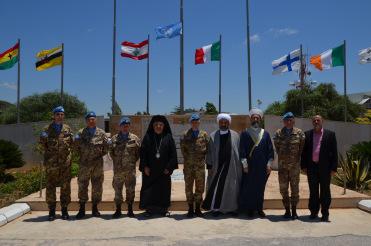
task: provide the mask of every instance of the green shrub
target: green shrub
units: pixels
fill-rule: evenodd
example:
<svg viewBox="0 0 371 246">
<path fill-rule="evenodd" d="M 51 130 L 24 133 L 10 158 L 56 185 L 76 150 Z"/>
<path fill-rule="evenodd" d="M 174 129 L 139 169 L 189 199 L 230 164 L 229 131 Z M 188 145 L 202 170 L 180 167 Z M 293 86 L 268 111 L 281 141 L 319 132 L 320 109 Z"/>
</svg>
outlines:
<svg viewBox="0 0 371 246">
<path fill-rule="evenodd" d="M 348 151 L 351 155 L 359 157 L 363 159 L 368 159 L 370 162 L 371 158 L 371 141 L 367 142 L 368 141 L 362 141 L 364 142 L 360 142 L 351 146 L 350 150 Z"/>
<path fill-rule="evenodd" d="M 21 152 L 16 144 L 10 141 L 4 140 L 0 140 L 0 183 L 5 181 L 6 177 L 5 172 L 6 169 L 22 167 L 25 163 L 22 156 L 22 152 Z"/>
<path fill-rule="evenodd" d="M 369 188 L 367 187 L 371 182 L 371 176 L 369 172 L 370 167 L 370 163 L 367 159 L 347 153 L 345 159 L 341 154 L 340 156 L 339 163 L 342 171 L 335 173 L 334 180 L 335 184 L 342 186 L 345 179 L 346 186 L 347 188 L 361 192 Z"/>
</svg>

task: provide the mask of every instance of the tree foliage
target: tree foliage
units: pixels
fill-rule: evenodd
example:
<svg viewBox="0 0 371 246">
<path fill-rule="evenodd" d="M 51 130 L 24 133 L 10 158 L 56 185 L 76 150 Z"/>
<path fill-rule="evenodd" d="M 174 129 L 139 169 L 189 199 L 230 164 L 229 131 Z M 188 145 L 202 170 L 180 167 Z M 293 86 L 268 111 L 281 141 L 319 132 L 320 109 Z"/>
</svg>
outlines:
<svg viewBox="0 0 371 246">
<path fill-rule="evenodd" d="M 46 121 L 52 119 L 52 109 L 57 106 L 61 105 L 60 94 L 59 92 L 47 92 L 40 94 L 34 94 L 30 96 L 23 98 L 20 102 L 20 118 L 21 122 L 29 122 Z M 63 106 L 65 110 L 66 118 L 76 118 L 81 117 L 85 114 L 87 110 L 84 102 L 80 101 L 77 97 L 65 93 L 63 100 L 64 101 Z M 9 124 L 16 123 L 16 106 L 9 106 L 3 113 L 0 117 L 0 123 L 5 124 Z"/>
<path fill-rule="evenodd" d="M 284 102 L 275 102 L 269 105 L 265 113 L 267 114 L 282 115 L 286 112 L 290 111 L 294 113 L 294 115 L 301 115 L 301 99 L 304 103 L 304 117 L 309 118 L 316 114 L 320 114 L 325 118 L 331 120 L 340 121 L 344 121 L 345 99 L 347 104 L 348 121 L 355 121 L 355 119 L 365 111 L 360 105 L 351 102 L 348 98 L 346 99 L 341 95 L 337 94 L 334 84 L 329 84 L 321 84 L 314 88 L 308 86 L 301 90 L 290 90 L 286 93 Z"/>
</svg>

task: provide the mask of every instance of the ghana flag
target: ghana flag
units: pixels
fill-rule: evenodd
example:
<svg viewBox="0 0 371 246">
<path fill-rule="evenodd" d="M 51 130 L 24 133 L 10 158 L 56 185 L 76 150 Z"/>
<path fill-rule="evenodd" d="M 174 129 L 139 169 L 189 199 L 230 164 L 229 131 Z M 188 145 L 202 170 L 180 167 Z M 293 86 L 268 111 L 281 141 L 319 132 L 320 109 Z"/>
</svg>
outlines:
<svg viewBox="0 0 371 246">
<path fill-rule="evenodd" d="M 62 63 L 63 54 L 62 47 L 60 46 L 49 50 L 43 50 L 38 53 L 37 54 L 38 61 L 36 63 L 36 69 L 37 71 L 41 71 L 55 66 L 63 64 Z"/>
<path fill-rule="evenodd" d="M 19 43 L 18 43 L 11 48 L 0 54 L 0 70 L 10 69 L 11 68 L 18 62 L 19 58 Z"/>
</svg>

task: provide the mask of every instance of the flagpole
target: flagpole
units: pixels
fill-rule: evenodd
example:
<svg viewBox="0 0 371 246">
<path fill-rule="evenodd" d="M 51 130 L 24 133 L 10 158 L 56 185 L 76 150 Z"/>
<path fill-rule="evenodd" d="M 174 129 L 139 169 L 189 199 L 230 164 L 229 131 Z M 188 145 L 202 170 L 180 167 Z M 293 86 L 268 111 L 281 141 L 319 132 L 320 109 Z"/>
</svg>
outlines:
<svg viewBox="0 0 371 246">
<path fill-rule="evenodd" d="M 303 55 L 302 44 L 300 44 L 300 81 L 301 99 L 301 117 L 304 117 L 304 94 L 303 96 L 305 82 L 304 79 L 305 71 L 303 61 Z"/>
<path fill-rule="evenodd" d="M 184 112 L 184 31 L 183 12 L 183 0 L 180 0 L 180 20 L 182 27 L 182 33 L 180 36 L 180 114 L 183 114 Z"/>
<path fill-rule="evenodd" d="M 18 64 L 17 81 L 17 123 L 20 123 L 20 72 L 21 54 L 21 42 L 19 38 L 18 40 L 18 45 L 19 43 L 18 52 Z"/>
<path fill-rule="evenodd" d="M 347 122 L 347 70 L 346 53 L 346 40 L 344 40 L 344 102 L 345 100 L 344 107 L 344 121 Z"/>
<path fill-rule="evenodd" d="M 115 64 L 116 46 L 116 0 L 114 0 L 114 11 L 113 18 L 114 16 L 113 23 L 113 45 L 112 70 L 112 109 L 112 115 L 114 115 L 115 101 Z"/>
<path fill-rule="evenodd" d="M 61 70 L 61 90 L 60 95 L 61 105 L 63 105 L 63 101 L 64 87 L 64 43 L 62 43 L 62 55 Z"/>
<path fill-rule="evenodd" d="M 250 49 L 250 28 L 249 17 L 250 19 L 249 12 L 249 0 L 246 0 L 246 8 L 247 26 L 247 50 L 248 68 L 248 92 L 249 102 L 248 100 L 249 105 L 249 109 L 250 111 L 252 107 L 251 82 L 251 74 Z"/>
<path fill-rule="evenodd" d="M 219 38 L 220 46 L 220 52 L 219 69 L 219 114 L 221 111 L 221 86 L 222 74 L 221 76 L 222 70 L 222 65 L 221 67 L 222 63 L 222 36 L 220 33 L 220 40 Z"/>
<path fill-rule="evenodd" d="M 147 85 L 146 106 L 146 112 L 148 116 L 149 114 L 149 73 L 150 73 L 149 69 L 150 63 L 149 65 L 150 61 L 149 62 L 150 58 L 150 36 L 148 33 L 148 50 L 147 67 Z"/>
</svg>

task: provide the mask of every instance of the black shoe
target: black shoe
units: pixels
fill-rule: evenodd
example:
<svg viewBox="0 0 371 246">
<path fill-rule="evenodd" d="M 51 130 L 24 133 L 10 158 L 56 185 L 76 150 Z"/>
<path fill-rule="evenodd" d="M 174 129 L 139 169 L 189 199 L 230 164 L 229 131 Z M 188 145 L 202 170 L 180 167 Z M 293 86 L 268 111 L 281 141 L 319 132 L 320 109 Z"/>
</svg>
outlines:
<svg viewBox="0 0 371 246">
<path fill-rule="evenodd" d="M 93 204 L 92 209 L 92 216 L 95 217 L 100 217 L 101 215 L 99 211 L 97 206 L 99 205 L 97 204 Z"/>
<path fill-rule="evenodd" d="M 113 213 L 112 218 L 116 219 L 121 217 L 122 215 L 121 208 L 121 204 L 116 204 L 116 210 L 114 214 Z"/>
<path fill-rule="evenodd" d="M 292 220 L 295 220 L 299 218 L 296 211 L 296 207 L 294 206 L 292 206 L 292 215 L 291 216 Z"/>
<path fill-rule="evenodd" d="M 164 217 L 170 217 L 170 212 L 168 211 L 166 211 L 160 214 Z"/>
<path fill-rule="evenodd" d="M 223 214 L 219 211 L 213 211 L 212 214 L 213 217 L 217 217 Z"/>
<path fill-rule="evenodd" d="M 316 213 L 311 213 L 309 217 L 309 219 L 313 220 L 318 218 L 318 214 Z"/>
<path fill-rule="evenodd" d="M 186 216 L 189 218 L 192 218 L 194 215 L 194 209 L 193 204 L 189 204 L 188 206 L 189 208 Z"/>
<path fill-rule="evenodd" d="M 291 218 L 291 212 L 289 207 L 285 208 L 286 211 L 284 215 L 282 216 L 287 219 Z"/>
<path fill-rule="evenodd" d="M 144 214 L 144 217 L 148 218 L 152 217 L 152 213 L 148 211 L 144 212 L 143 216 Z"/>
<path fill-rule="evenodd" d="M 62 213 L 62 217 L 61 215 L 62 220 L 68 220 L 69 219 L 69 215 L 68 212 L 67 207 L 62 207 L 62 211 L 61 209 Z"/>
<path fill-rule="evenodd" d="M 198 217 L 204 217 L 204 214 L 202 212 L 199 204 L 196 204 L 195 215 Z"/>
<path fill-rule="evenodd" d="M 247 212 L 247 216 L 250 218 L 254 217 L 254 210 L 248 210 Z"/>
<path fill-rule="evenodd" d="M 54 221 L 56 216 L 55 211 L 55 207 L 51 207 L 49 210 L 48 220 L 50 221 Z"/>
<path fill-rule="evenodd" d="M 324 222 L 329 222 L 329 216 L 328 215 L 324 215 L 321 217 L 321 221 Z"/>
<path fill-rule="evenodd" d="M 134 218 L 135 216 L 133 212 L 132 204 L 128 204 L 128 209 L 127 216 L 131 218 Z"/>
<path fill-rule="evenodd" d="M 80 203 L 80 208 L 78 214 L 76 215 L 76 219 L 81 219 L 85 217 L 85 203 Z"/>
<path fill-rule="evenodd" d="M 259 209 L 258 214 L 260 218 L 265 218 L 266 216 L 266 215 L 263 210 L 260 210 Z"/>
</svg>

